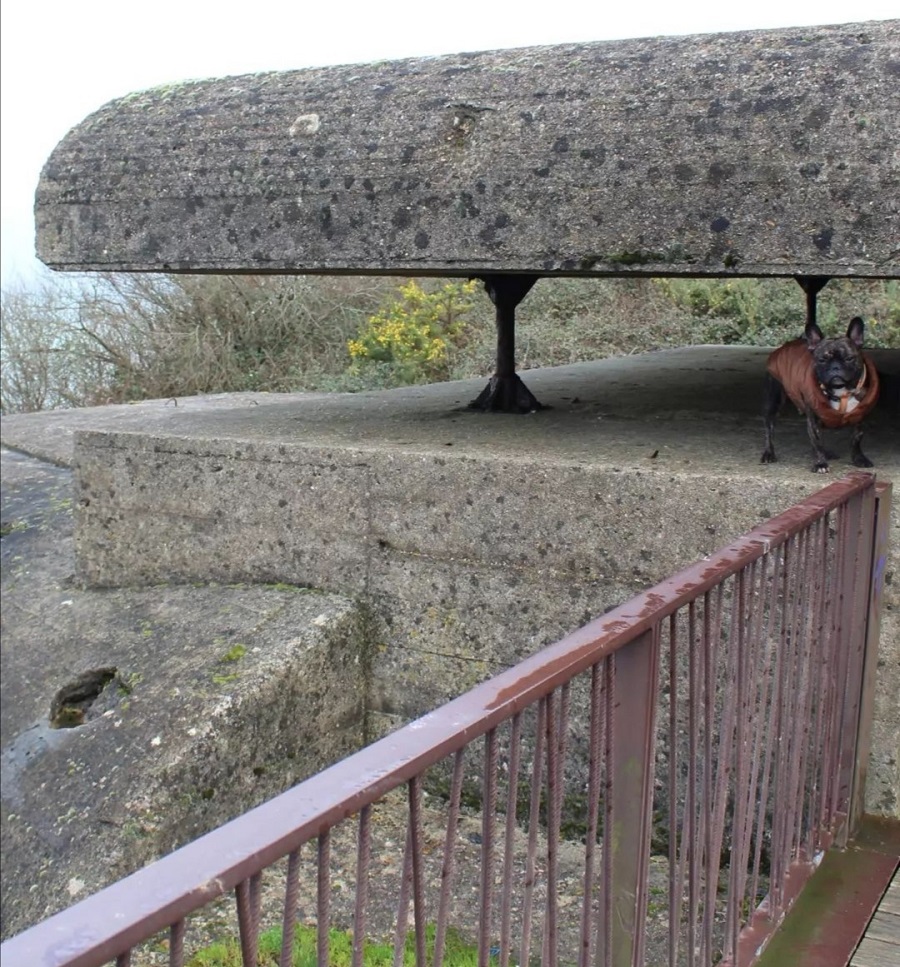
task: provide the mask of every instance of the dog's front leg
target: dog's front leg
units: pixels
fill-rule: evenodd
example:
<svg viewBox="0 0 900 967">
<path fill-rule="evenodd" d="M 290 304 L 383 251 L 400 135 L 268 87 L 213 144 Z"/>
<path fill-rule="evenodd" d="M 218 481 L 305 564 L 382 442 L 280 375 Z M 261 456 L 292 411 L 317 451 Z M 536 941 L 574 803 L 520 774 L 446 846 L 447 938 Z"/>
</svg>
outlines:
<svg viewBox="0 0 900 967">
<path fill-rule="evenodd" d="M 829 473 L 829 468 L 828 461 L 829 455 L 823 447 L 821 439 L 820 428 L 820 423 L 816 416 L 807 411 L 807 427 L 809 439 L 813 450 L 814 462 L 812 466 L 812 471 L 816 473 Z"/>
<path fill-rule="evenodd" d="M 784 393 L 780 382 L 767 373 L 765 379 L 763 412 L 765 431 L 765 441 L 764 450 L 761 456 L 761 463 L 773 463 L 777 461 L 774 444 L 774 430 L 777 415 L 784 401 Z"/>
<path fill-rule="evenodd" d="M 858 424 L 853 427 L 851 439 L 851 461 L 855 467 L 859 467 L 868 468 L 874 466 L 873 462 L 861 451 L 861 440 L 863 436 L 863 430 L 861 424 Z"/>
</svg>

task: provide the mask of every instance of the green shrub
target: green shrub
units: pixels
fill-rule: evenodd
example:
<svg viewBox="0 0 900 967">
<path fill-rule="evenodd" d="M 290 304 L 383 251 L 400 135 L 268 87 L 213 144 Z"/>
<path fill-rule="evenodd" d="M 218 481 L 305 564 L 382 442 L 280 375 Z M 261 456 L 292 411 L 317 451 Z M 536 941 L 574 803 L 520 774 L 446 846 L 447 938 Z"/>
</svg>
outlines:
<svg viewBox="0 0 900 967">
<path fill-rule="evenodd" d="M 774 346 L 801 334 L 805 323 L 805 294 L 793 279 L 699 279 L 658 279 L 653 282 L 662 292 L 678 316 L 686 316 L 693 331 L 702 335 L 702 341 L 713 343 Z M 844 332 L 852 316 L 861 315 L 867 321 L 867 344 L 871 346 L 900 346 L 900 288 L 895 280 L 864 282 L 853 280 L 834 279 L 820 291 L 817 302 L 817 318 L 820 326 L 828 335 Z"/>
<path fill-rule="evenodd" d="M 362 374 L 373 364 L 381 369 L 381 375 L 398 385 L 446 380 L 450 376 L 453 355 L 468 341 L 467 317 L 473 306 L 473 296 L 478 284 L 474 281 L 451 281 L 434 291 L 427 291 L 413 279 L 398 287 L 399 298 L 389 303 L 368 319 L 355 338 L 348 341 L 348 349 L 353 361 L 351 372 Z"/>
</svg>

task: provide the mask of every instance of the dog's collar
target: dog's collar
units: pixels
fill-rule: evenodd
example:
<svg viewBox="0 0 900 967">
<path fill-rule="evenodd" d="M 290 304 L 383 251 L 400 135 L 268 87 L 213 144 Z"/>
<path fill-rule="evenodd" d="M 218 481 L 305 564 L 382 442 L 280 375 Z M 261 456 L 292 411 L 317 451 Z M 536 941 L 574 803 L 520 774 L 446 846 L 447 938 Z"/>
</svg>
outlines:
<svg viewBox="0 0 900 967">
<path fill-rule="evenodd" d="M 820 389 L 825 396 L 831 408 L 843 414 L 852 412 L 859 404 L 865 393 L 865 386 L 868 374 L 867 369 L 864 365 L 860 379 L 853 390 L 841 390 L 838 396 L 832 395 L 824 384 L 820 384 Z"/>
</svg>

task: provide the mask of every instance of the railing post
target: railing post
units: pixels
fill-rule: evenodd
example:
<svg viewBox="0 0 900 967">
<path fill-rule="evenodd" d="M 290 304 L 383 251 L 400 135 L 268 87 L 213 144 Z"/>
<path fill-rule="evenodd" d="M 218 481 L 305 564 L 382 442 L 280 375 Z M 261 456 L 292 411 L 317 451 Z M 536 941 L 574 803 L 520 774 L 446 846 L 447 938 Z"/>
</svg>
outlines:
<svg viewBox="0 0 900 967">
<path fill-rule="evenodd" d="M 889 482 L 879 481 L 875 487 L 875 506 L 871 563 L 866 589 L 866 606 L 865 645 L 859 704 L 859 717 L 853 766 L 852 785 L 849 814 L 849 826 L 851 831 L 855 829 L 865 810 L 865 790 L 871 746 L 875 683 L 877 668 L 885 573 L 888 549 L 892 499 L 892 488 Z"/>
<path fill-rule="evenodd" d="M 600 909 L 611 913 L 606 927 L 610 932 L 612 963 L 616 967 L 637 967 L 642 964 L 648 896 L 647 891 L 655 767 L 654 742 L 659 669 L 660 636 L 658 623 L 614 655 L 615 678 L 610 758 L 611 798 L 611 826 L 604 834 L 605 849 L 609 850 L 609 902 L 601 902 Z"/>
<path fill-rule="evenodd" d="M 875 512 L 875 494 L 873 485 L 850 498 L 842 510 L 839 520 L 836 585 L 832 593 L 836 595 L 835 625 L 831 632 L 836 635 L 837 652 L 836 733 L 835 764 L 837 771 L 831 808 L 834 843 L 839 848 L 845 847 L 851 832 L 850 815 L 857 748 L 861 690 L 866 642 L 866 622 L 870 582 Z"/>
</svg>

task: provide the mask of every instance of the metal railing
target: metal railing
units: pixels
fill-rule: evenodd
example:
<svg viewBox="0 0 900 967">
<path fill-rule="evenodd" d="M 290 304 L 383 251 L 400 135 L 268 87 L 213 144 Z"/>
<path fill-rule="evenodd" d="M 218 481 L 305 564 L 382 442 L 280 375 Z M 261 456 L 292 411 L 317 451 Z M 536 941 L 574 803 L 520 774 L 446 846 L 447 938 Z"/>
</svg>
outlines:
<svg viewBox="0 0 900 967">
<path fill-rule="evenodd" d="M 856 472 L 507 671 L 218 829 L 2 944 L 3 967 L 89 967 L 113 961 L 120 967 L 154 961 L 161 941 L 170 965 L 184 965 L 187 949 L 209 937 L 203 916 L 233 891 L 242 964 L 254 966 L 262 928 L 282 926 L 281 967 L 291 964 L 291 941 L 298 921 L 315 926 L 319 965 L 327 965 L 336 927 L 350 930 L 351 964 L 362 965 L 364 946 L 386 936 L 395 948 L 394 963 L 443 964 L 455 930 L 477 946 L 479 964 L 751 965 L 829 844 L 843 844 L 859 810 L 871 699 L 867 697 L 883 568 L 890 489 Z"/>
</svg>

